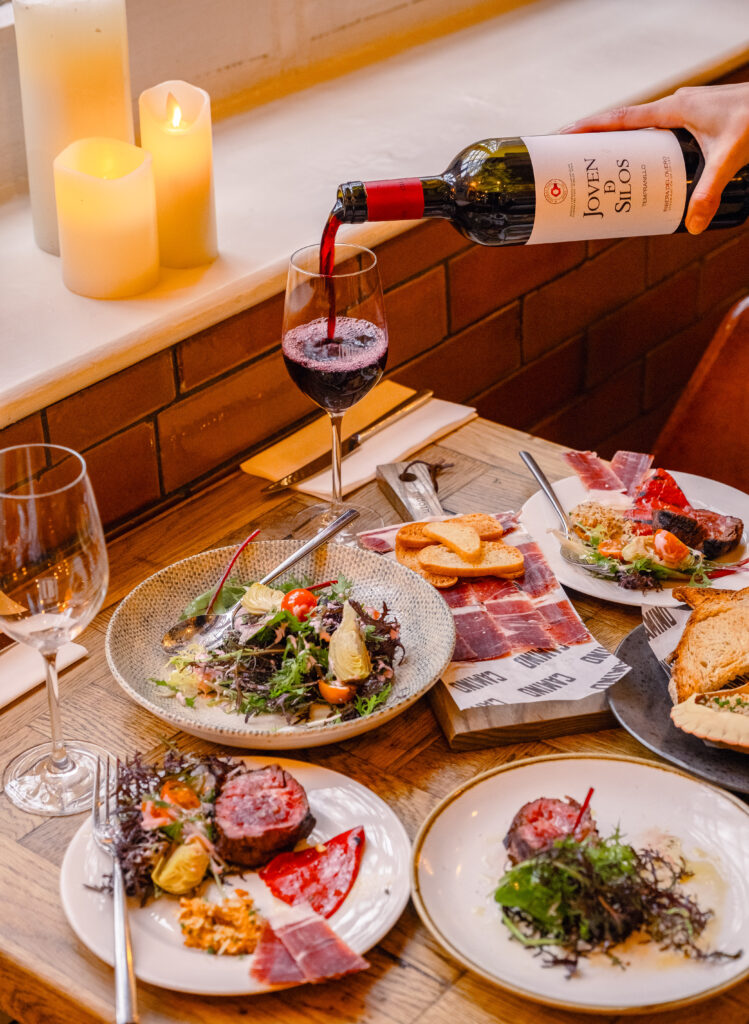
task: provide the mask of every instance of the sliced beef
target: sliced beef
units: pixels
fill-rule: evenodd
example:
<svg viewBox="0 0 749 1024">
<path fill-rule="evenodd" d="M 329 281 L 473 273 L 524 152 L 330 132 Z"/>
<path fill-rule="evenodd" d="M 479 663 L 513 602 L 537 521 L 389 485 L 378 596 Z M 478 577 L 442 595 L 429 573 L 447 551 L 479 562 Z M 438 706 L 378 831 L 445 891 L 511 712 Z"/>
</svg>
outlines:
<svg viewBox="0 0 749 1024">
<path fill-rule="evenodd" d="M 669 531 L 685 544 L 694 549 L 698 549 L 705 539 L 705 529 L 692 515 L 688 515 L 681 510 L 677 512 L 666 508 L 653 510 L 652 521 L 654 530 L 661 529 Z"/>
<path fill-rule="evenodd" d="M 705 535 L 702 545 L 702 550 L 706 558 L 713 559 L 725 554 L 738 544 L 743 536 L 744 524 L 738 517 L 724 515 L 705 509 L 692 509 L 690 514 L 703 530 Z"/>
<path fill-rule="evenodd" d="M 581 808 L 580 804 L 572 798 L 568 797 L 564 800 L 541 797 L 522 806 L 515 816 L 503 841 L 511 863 L 516 864 L 551 848 L 556 840 L 571 834 Z M 579 841 L 590 835 L 599 836 L 588 807 L 573 835 Z"/>
<path fill-rule="evenodd" d="M 256 867 L 265 863 L 276 854 L 292 848 L 312 831 L 315 821 L 310 811 L 305 791 L 296 779 L 278 765 L 273 765 L 260 769 L 246 770 L 229 778 L 223 786 L 215 804 L 215 821 L 218 833 L 218 851 L 227 862 L 248 867 Z"/>
</svg>

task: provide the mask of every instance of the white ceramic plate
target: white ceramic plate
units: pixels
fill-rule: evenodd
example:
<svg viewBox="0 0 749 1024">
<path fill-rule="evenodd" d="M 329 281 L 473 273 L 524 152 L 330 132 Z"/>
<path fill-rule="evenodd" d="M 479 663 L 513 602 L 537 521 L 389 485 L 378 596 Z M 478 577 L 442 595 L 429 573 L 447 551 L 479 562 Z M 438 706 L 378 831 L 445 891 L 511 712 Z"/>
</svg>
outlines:
<svg viewBox="0 0 749 1024">
<path fill-rule="evenodd" d="M 410 706 L 434 684 L 451 659 L 456 635 L 451 611 L 439 593 L 420 576 L 396 562 L 342 543 L 323 545 L 279 579 L 301 578 L 305 573 L 317 581 L 345 577 L 353 582 L 353 596 L 362 603 L 381 608 L 383 601 L 400 624 L 405 656 L 395 667 L 394 685 L 386 703 L 370 715 L 343 722 L 329 720 L 289 725 L 282 715 L 258 715 L 245 722 L 243 716 L 197 701 L 194 708 L 182 706 L 165 688 L 153 684 L 150 678 L 163 678 L 168 660 L 161 647 L 161 639 L 193 598 L 215 585 L 236 549 L 231 547 L 211 550 L 175 563 L 145 580 L 122 601 L 112 618 L 106 634 L 106 655 L 111 672 L 128 695 L 152 713 L 182 730 L 205 739 L 247 749 L 293 749 L 335 743 L 375 728 Z M 259 580 L 300 546 L 296 541 L 271 540 L 254 542 L 244 551 L 233 570 L 232 577 L 244 581 Z"/>
<path fill-rule="evenodd" d="M 548 531 L 559 528 L 559 521 L 544 494 L 539 490 L 526 501 L 520 513 L 520 520 L 539 545 L 556 576 L 562 584 L 584 594 L 618 603 L 637 606 L 652 605 L 675 607 L 680 604 L 668 592 L 676 583 L 664 583 L 663 592 L 650 591 L 646 592 L 625 590 L 612 581 L 602 579 L 570 565 L 561 558 L 558 539 Z M 749 527 L 749 495 L 727 485 L 692 474 L 671 471 L 674 478 L 694 506 L 708 508 L 722 514 L 737 516 Z M 566 512 L 590 497 L 590 493 L 576 475 L 553 482 L 553 486 Z M 749 573 L 741 573 L 714 580 L 713 587 L 720 589 L 737 589 L 749 585 Z M 721 560 L 731 562 L 741 560 L 749 553 L 749 539 L 745 528 L 741 543 Z"/>
<path fill-rule="evenodd" d="M 525 997 L 549 1005 L 586 1012 L 619 1013 L 665 1010 L 711 996 L 749 976 L 749 808 L 734 796 L 669 767 L 633 758 L 586 755 L 554 755 L 506 764 L 474 778 L 445 798 L 424 823 L 415 841 L 412 869 L 412 898 L 425 925 L 456 960 L 484 978 Z M 696 874 L 686 887 L 699 896 L 701 906 L 715 909 L 715 917 L 708 927 L 710 947 L 732 952 L 744 948 L 740 959 L 712 962 L 693 961 L 672 952 L 660 952 L 655 944 L 628 945 L 619 953 L 628 964 L 624 971 L 602 956 L 582 960 L 577 975 L 568 979 L 564 968 L 545 968 L 537 957 L 510 938 L 492 893 L 508 862 L 502 841 L 518 808 L 539 796 L 563 798 L 569 794 L 582 801 L 590 785 L 596 788 L 590 805 L 601 834 L 608 834 L 618 825 L 634 847 L 662 845 L 664 834 L 676 837 Z"/>
<path fill-rule="evenodd" d="M 244 760 L 258 767 L 273 763 L 286 768 L 305 788 L 317 824 L 307 840 L 311 845 L 359 825 L 365 826 L 365 847 L 358 877 L 342 905 L 329 920 L 330 925 L 355 952 L 362 954 L 380 941 L 398 920 L 409 898 L 410 842 L 396 814 L 371 790 L 335 771 L 293 760 L 252 757 Z M 130 899 L 129 915 L 134 949 L 135 971 L 139 980 L 169 989 L 205 995 L 232 995 L 253 994 L 270 990 L 250 977 L 251 957 L 213 956 L 183 945 L 177 917 L 179 897 L 164 896 L 143 906 Z M 63 859 L 60 881 L 62 906 L 69 922 L 79 939 L 98 957 L 113 965 L 112 902 L 108 895 L 89 890 L 85 884 L 99 884 L 102 875 L 112 869 L 108 858 L 94 845 L 89 822 L 84 823 L 72 839 Z M 260 911 L 274 897 L 253 871 L 234 879 L 237 885 L 251 893 Z M 207 898 L 220 898 L 212 883 L 206 891 Z"/>
</svg>

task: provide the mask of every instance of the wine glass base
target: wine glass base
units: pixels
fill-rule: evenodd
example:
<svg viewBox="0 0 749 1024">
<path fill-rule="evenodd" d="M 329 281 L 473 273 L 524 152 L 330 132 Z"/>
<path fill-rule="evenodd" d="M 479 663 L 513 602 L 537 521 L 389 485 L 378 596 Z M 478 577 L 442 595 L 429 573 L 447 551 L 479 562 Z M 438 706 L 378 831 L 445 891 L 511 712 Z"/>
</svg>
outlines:
<svg viewBox="0 0 749 1024">
<path fill-rule="evenodd" d="M 344 527 L 330 539 L 330 543 L 345 543 L 358 546 L 358 533 L 383 527 L 385 523 L 381 515 L 367 506 L 340 504 L 321 503 L 306 507 L 295 516 L 291 526 L 292 537 L 306 540 L 314 536 L 348 508 L 356 508 L 360 515 L 348 527 Z"/>
<path fill-rule="evenodd" d="M 14 804 L 22 810 L 47 816 L 64 816 L 89 811 L 91 807 L 97 758 L 107 759 L 111 756 L 106 750 L 94 744 L 78 741 L 64 743 L 70 766 L 61 770 L 56 770 L 50 759 L 50 743 L 44 743 L 31 748 L 18 755 L 7 765 L 3 779 L 4 792 Z"/>
</svg>

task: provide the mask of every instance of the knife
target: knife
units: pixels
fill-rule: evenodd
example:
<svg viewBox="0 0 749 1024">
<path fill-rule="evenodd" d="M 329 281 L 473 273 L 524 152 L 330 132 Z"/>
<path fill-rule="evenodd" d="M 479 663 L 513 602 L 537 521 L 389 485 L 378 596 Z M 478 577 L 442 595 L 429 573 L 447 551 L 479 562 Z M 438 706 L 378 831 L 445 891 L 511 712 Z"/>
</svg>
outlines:
<svg viewBox="0 0 749 1024">
<path fill-rule="evenodd" d="M 341 450 L 342 459 L 356 450 L 367 440 L 375 434 L 394 423 L 402 417 L 426 403 L 433 395 L 432 390 L 421 390 L 403 400 L 386 413 L 374 420 L 371 424 L 342 441 Z M 325 452 L 298 469 L 278 480 L 269 484 L 262 488 L 262 493 L 274 493 L 316 474 L 331 465 L 331 452 Z"/>
</svg>

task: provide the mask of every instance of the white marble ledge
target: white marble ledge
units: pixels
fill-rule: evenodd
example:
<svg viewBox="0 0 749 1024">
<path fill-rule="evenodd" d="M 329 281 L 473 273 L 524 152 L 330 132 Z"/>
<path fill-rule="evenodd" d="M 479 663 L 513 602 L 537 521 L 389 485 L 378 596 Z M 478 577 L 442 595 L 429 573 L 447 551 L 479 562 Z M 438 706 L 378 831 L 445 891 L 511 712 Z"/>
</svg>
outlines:
<svg viewBox="0 0 749 1024">
<path fill-rule="evenodd" d="M 705 80 L 749 59 L 749 4 L 744 0 L 594 0 L 544 0 L 353 73 L 223 121 L 214 126 L 217 209 L 220 257 L 214 265 L 195 271 L 164 271 L 159 286 L 142 296 L 123 301 L 91 301 L 69 293 L 62 284 L 59 260 L 35 249 L 27 199 L 18 198 L 0 206 L 0 427 L 7 425 L 276 293 L 283 286 L 288 255 L 300 246 L 317 240 L 340 180 L 438 173 L 463 145 L 486 136 L 548 132 L 584 113 L 652 96 L 684 82 Z M 374 244 L 404 229 L 404 223 L 343 228 L 341 236 Z"/>
</svg>

